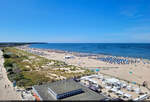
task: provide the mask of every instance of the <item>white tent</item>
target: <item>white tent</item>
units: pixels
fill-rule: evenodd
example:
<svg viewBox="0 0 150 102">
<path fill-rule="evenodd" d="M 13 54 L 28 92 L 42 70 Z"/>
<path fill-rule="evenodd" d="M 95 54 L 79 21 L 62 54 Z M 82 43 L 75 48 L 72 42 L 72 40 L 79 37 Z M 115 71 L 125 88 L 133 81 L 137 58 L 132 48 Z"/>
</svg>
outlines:
<svg viewBox="0 0 150 102">
<path fill-rule="evenodd" d="M 102 80 L 102 84 L 105 84 L 104 80 L 103 82 Z"/>
<path fill-rule="evenodd" d="M 109 89 L 113 92 L 117 92 L 117 89 L 115 88 Z"/>
<path fill-rule="evenodd" d="M 102 79 L 103 79 L 103 76 L 97 76 L 97 78 Z"/>
<path fill-rule="evenodd" d="M 132 95 L 125 93 L 124 96 L 128 98 L 130 98 Z"/>
<path fill-rule="evenodd" d="M 119 80 L 115 78 L 110 78 L 112 79 L 107 79 L 105 80 L 109 83 L 118 83 L 119 81 Z"/>
<path fill-rule="evenodd" d="M 93 75 L 89 76 L 89 78 L 96 77 L 98 76 L 96 75 Z"/>
<path fill-rule="evenodd" d="M 147 94 L 143 94 L 145 95 L 142 95 L 138 98 L 134 99 L 134 101 L 143 100 L 149 96 Z"/>
<path fill-rule="evenodd" d="M 88 80 L 92 82 L 96 84 L 97 84 L 97 81 L 90 79 Z"/>
<path fill-rule="evenodd" d="M 137 88 L 133 90 L 137 93 L 140 93 L 140 89 L 138 88 Z"/>
<path fill-rule="evenodd" d="M 127 90 L 129 91 L 133 90 L 131 88 L 131 86 L 127 86 Z"/>
<path fill-rule="evenodd" d="M 123 95 L 124 93 L 123 92 L 119 90 L 120 91 L 115 92 L 118 94 Z"/>
<path fill-rule="evenodd" d="M 121 84 L 122 87 L 126 87 L 127 85 L 124 83 Z"/>
<path fill-rule="evenodd" d="M 63 58 L 67 59 L 74 58 L 74 56 L 66 56 Z"/>
<path fill-rule="evenodd" d="M 87 79 L 88 77 L 89 76 L 85 76 L 80 78 L 82 80 L 83 79 Z"/>
<path fill-rule="evenodd" d="M 85 77 L 81 77 L 80 79 L 83 80 L 81 79 L 85 79 Z"/>
<path fill-rule="evenodd" d="M 105 86 L 106 89 L 111 89 L 111 87 L 109 86 Z"/>
</svg>

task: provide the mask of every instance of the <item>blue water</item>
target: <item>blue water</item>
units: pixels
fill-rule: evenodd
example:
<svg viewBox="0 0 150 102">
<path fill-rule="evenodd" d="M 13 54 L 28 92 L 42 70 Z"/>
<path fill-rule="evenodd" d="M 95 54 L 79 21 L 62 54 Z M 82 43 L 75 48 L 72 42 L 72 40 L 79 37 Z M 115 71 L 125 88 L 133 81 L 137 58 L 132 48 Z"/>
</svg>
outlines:
<svg viewBox="0 0 150 102">
<path fill-rule="evenodd" d="M 150 59 L 150 43 L 51 43 L 47 44 L 34 44 L 30 45 L 30 47 L 35 48 L 51 49 L 67 51 L 74 52 L 88 53 L 95 54 L 103 54 L 117 56 L 132 57 L 141 58 Z"/>
</svg>

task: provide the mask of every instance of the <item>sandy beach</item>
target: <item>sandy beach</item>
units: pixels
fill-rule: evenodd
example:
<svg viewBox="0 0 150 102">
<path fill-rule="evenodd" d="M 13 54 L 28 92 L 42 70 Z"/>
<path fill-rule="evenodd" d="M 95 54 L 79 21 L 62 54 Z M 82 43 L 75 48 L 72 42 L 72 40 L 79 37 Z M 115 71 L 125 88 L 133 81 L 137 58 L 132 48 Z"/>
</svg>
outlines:
<svg viewBox="0 0 150 102">
<path fill-rule="evenodd" d="M 4 61 L 3 57 L 2 56 L 3 53 L 0 49 L 0 92 L 1 92 L 0 96 L 0 100 L 21 100 L 22 98 L 21 97 L 21 93 L 20 92 L 16 92 L 14 89 L 12 84 L 9 80 L 7 76 L 7 73 L 3 65 Z"/>
<path fill-rule="evenodd" d="M 135 82 L 139 84 L 143 84 L 144 81 L 146 81 L 148 85 L 149 89 L 150 87 L 150 73 L 149 75 L 150 69 L 150 64 L 148 63 L 146 63 L 146 64 L 141 61 L 143 61 L 142 59 L 139 63 L 127 64 L 113 64 L 102 61 L 95 59 L 94 59 L 90 56 L 91 57 L 85 56 L 83 57 L 77 56 L 73 53 L 64 52 L 51 50 L 47 50 L 34 48 L 30 48 L 26 46 L 22 47 L 18 47 L 18 48 L 23 50 L 26 51 L 39 55 L 46 58 L 51 59 L 63 61 L 67 63 L 68 64 L 74 65 L 86 68 L 99 68 L 100 70 L 99 74 L 100 73 L 108 74 L 108 75 L 120 78 L 120 79 L 127 80 L 131 82 Z M 65 60 L 65 56 L 74 56 L 74 58 L 66 59 Z M 129 59 L 131 59 L 130 57 Z M 133 57 L 132 59 L 134 59 Z M 132 75 L 131 73 L 132 71 Z"/>
</svg>

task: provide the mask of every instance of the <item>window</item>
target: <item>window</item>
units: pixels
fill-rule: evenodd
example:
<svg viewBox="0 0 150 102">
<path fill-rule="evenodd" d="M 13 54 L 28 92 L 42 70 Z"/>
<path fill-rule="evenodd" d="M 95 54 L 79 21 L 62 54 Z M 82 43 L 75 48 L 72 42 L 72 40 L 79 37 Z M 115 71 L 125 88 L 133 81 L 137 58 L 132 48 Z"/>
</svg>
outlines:
<svg viewBox="0 0 150 102">
<path fill-rule="evenodd" d="M 79 90 L 75 90 L 68 92 L 58 95 L 56 96 L 58 96 L 57 99 L 60 99 L 68 97 L 73 95 L 78 94 L 82 92 L 82 89 L 77 89 Z"/>
</svg>

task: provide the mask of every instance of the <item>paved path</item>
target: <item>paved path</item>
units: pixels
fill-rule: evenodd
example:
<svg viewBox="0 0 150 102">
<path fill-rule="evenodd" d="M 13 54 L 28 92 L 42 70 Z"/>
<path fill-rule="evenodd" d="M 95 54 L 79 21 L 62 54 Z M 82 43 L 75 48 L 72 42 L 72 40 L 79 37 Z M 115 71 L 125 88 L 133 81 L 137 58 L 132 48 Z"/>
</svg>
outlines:
<svg viewBox="0 0 150 102">
<path fill-rule="evenodd" d="M 11 82 L 9 81 L 7 76 L 6 71 L 3 65 L 4 61 L 4 58 L 2 57 L 3 53 L 0 49 L 0 100 L 21 100 L 21 96 L 20 92 L 16 92 L 13 87 Z M 7 85 L 6 89 L 5 86 L 5 85 Z M 9 88 L 8 86 L 9 84 Z"/>
</svg>

